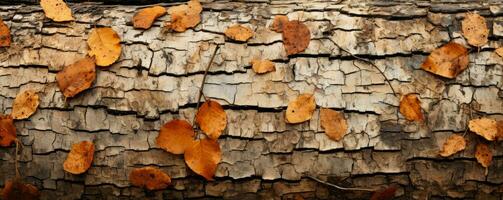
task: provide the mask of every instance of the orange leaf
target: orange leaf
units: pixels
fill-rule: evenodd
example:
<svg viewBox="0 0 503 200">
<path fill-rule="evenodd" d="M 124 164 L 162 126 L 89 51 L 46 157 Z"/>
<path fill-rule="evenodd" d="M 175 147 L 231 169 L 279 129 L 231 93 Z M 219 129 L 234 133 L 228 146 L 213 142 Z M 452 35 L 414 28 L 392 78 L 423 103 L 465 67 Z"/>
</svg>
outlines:
<svg viewBox="0 0 503 200">
<path fill-rule="evenodd" d="M 158 6 L 152 6 L 154 7 L 150 7 L 139 10 L 133 17 L 133 24 L 134 28 L 145 29 L 147 29 L 151 27 L 156 18 L 160 17 L 166 14 L 166 10 L 164 7 Z"/>
<path fill-rule="evenodd" d="M 210 138 L 214 140 L 218 139 L 218 138 L 226 127 L 227 121 L 227 117 L 225 112 L 220 104 L 216 101 L 208 100 L 202 104 L 198 111 L 196 115 L 196 121 L 199 126 L 204 133 Z"/>
<path fill-rule="evenodd" d="M 497 137 L 498 141 L 503 140 L 503 120 L 499 120 L 498 122 L 497 120 L 497 134 L 496 139 Z"/>
<path fill-rule="evenodd" d="M 167 29 L 176 31 L 177 32 L 182 32 L 186 31 L 186 29 L 195 27 L 199 24 L 201 19 L 200 14 L 202 11 L 202 6 L 198 0 L 190 0 L 187 5 L 182 5 L 170 7 L 167 12 L 171 15 L 171 21 L 166 23 L 165 26 Z"/>
<path fill-rule="evenodd" d="M 63 0 L 40 0 L 40 4 L 46 16 L 56 22 L 73 21 L 74 19 L 72 15 L 72 11 L 71 10 Z"/>
<path fill-rule="evenodd" d="M 477 160 L 484 168 L 489 168 L 487 167 L 491 164 L 493 155 L 492 152 L 487 145 L 483 143 L 479 143 L 476 147 L 476 151 L 475 156 Z"/>
<path fill-rule="evenodd" d="M 6 47 L 10 46 L 11 43 L 11 39 L 10 30 L 9 28 L 4 22 L 0 17 L 0 47 Z"/>
<path fill-rule="evenodd" d="M 70 173 L 75 174 L 81 174 L 87 171 L 90 167 L 92 163 L 94 154 L 94 144 L 91 142 L 87 141 L 83 141 L 78 143 L 72 145 L 72 146 L 71 150 L 63 164 L 64 170 Z"/>
<path fill-rule="evenodd" d="M 167 188 L 170 184 L 171 183 L 171 179 L 167 174 L 160 170 L 160 169 L 148 166 L 149 167 L 145 167 L 132 170 L 129 175 L 129 181 L 130 181 L 132 185 L 139 187 L 145 188 L 149 190 L 158 190 Z"/>
<path fill-rule="evenodd" d="M 34 113 L 35 113 L 37 108 L 39 104 L 39 97 L 34 90 L 25 90 L 17 95 L 13 103 L 13 106 L 11 116 L 15 119 L 25 119 L 29 117 Z"/>
<path fill-rule="evenodd" d="M 218 163 L 221 161 L 221 150 L 217 141 L 209 139 L 203 139 L 194 142 L 194 143 L 190 148 L 186 149 L 184 156 L 186 164 L 188 165 L 191 170 L 207 179 L 208 180 L 212 180 L 217 168 Z"/>
<path fill-rule="evenodd" d="M 159 134 L 156 140 L 157 145 L 169 152 L 175 154 L 183 154 L 188 147 L 192 146 L 195 141 L 194 140 L 195 133 L 191 125 L 185 120 L 174 119 L 167 123 L 162 126 Z"/>
<path fill-rule="evenodd" d="M 478 119 L 473 119 L 469 121 L 469 129 L 479 135 L 483 137 L 487 140 L 490 141 L 494 141 L 496 138 L 498 134 L 498 128 L 497 121 L 493 119 L 485 118 L 480 118 Z"/>
<path fill-rule="evenodd" d="M 461 45 L 454 42 L 449 42 L 449 43 L 439 48 L 434 50 L 425 60 L 421 65 L 422 69 L 441 76 L 448 78 L 454 78 L 468 67 L 469 62 L 467 49 Z"/>
<path fill-rule="evenodd" d="M 296 99 L 289 102 L 286 112 L 286 117 L 285 119 L 287 123 L 300 123 L 308 120 L 311 119 L 311 118 L 316 107 L 314 95 L 310 94 L 301 94 L 301 95 L 296 98 Z"/>
<path fill-rule="evenodd" d="M 500 47 L 496 49 L 495 52 L 495 53 L 501 57 L 503 57 L 503 47 Z"/>
<path fill-rule="evenodd" d="M 0 146 L 5 147 L 7 147 L 11 145 L 16 139 L 16 128 L 13 123 L 13 118 L 9 115 L 0 115 Z"/>
<path fill-rule="evenodd" d="M 284 15 L 276 15 L 274 18 L 273 22 L 270 28 L 271 30 L 279 33 L 283 32 L 283 29 L 286 23 L 290 22 L 289 21 L 288 17 Z"/>
<path fill-rule="evenodd" d="M 488 41 L 489 30 L 488 30 L 485 18 L 476 13 L 467 13 L 466 12 L 465 17 L 461 23 L 462 27 L 462 31 L 464 36 L 467 40 L 468 43 L 474 46 L 480 47 L 487 43 Z"/>
<path fill-rule="evenodd" d="M 284 45 L 287 55 L 291 55 L 296 54 L 302 52 L 309 46 L 310 40 L 311 34 L 310 36 L 310 31 L 306 25 L 301 22 L 297 20 L 293 20 L 288 22 L 284 24 L 282 36 Z"/>
<path fill-rule="evenodd" d="M 396 186 L 391 186 L 384 189 L 377 191 L 374 192 L 370 199 L 371 200 L 389 200 L 394 199 L 397 188 Z"/>
<path fill-rule="evenodd" d="M 21 181 L 15 179 L 13 180 L 7 180 L 5 184 L 4 188 L 2 191 L 2 199 L 5 200 L 35 200 L 40 198 L 40 195 L 38 189 L 34 186 L 30 184 L 26 183 L 22 183 Z"/>
<path fill-rule="evenodd" d="M 452 155 L 460 151 L 464 150 L 466 146 L 466 142 L 463 136 L 455 134 L 454 134 L 450 136 L 445 142 L 442 149 L 439 154 L 444 157 L 447 157 Z"/>
<path fill-rule="evenodd" d="M 407 120 L 412 121 L 423 121 L 424 117 L 422 111 L 421 112 L 420 102 L 416 95 L 414 94 L 407 94 L 401 97 L 399 109 L 400 112 Z"/>
<path fill-rule="evenodd" d="M 228 27 L 224 33 L 227 37 L 233 40 L 238 41 L 244 42 L 253 37 L 254 33 L 250 28 L 242 25 L 236 24 L 238 25 L 235 25 Z"/>
<path fill-rule="evenodd" d="M 340 113 L 334 110 L 326 108 L 322 108 L 320 112 L 320 119 L 321 127 L 325 129 L 325 134 L 331 139 L 335 141 L 339 141 L 340 140 L 344 137 L 347 132 L 348 127 L 347 122 L 343 114 Z"/>
<path fill-rule="evenodd" d="M 275 71 L 275 64 L 272 62 L 268 60 L 259 60 L 255 59 L 251 61 L 253 71 L 258 74 L 263 74 L 268 72 Z"/>
<path fill-rule="evenodd" d="M 96 61 L 96 65 L 105 67 L 110 65 L 114 63 L 120 57 L 121 53 L 120 36 L 111 28 L 94 28 L 91 32 L 87 41 L 89 48 L 88 53 L 90 57 L 94 56 Z"/>
<path fill-rule="evenodd" d="M 64 97 L 72 97 L 81 92 L 89 88 L 92 84 L 96 77 L 95 65 L 93 59 L 86 57 L 76 62 L 71 65 L 66 67 L 61 71 L 56 74 L 56 79 L 58 86 L 63 93 Z"/>
</svg>

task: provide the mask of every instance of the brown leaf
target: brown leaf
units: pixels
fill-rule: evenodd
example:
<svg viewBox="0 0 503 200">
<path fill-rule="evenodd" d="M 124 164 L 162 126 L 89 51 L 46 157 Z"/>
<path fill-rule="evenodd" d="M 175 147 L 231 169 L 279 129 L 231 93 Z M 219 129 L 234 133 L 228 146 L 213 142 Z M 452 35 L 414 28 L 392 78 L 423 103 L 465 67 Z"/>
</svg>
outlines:
<svg viewBox="0 0 503 200">
<path fill-rule="evenodd" d="M 326 108 L 322 108 L 320 111 L 320 119 L 321 127 L 325 129 L 325 134 L 331 139 L 335 141 L 339 141 L 340 140 L 344 137 L 347 132 L 348 127 L 347 122 L 343 114 L 340 113 L 334 110 Z"/>
<path fill-rule="evenodd" d="M 496 137 L 498 141 L 499 141 L 503 140 L 503 120 L 499 120 L 498 122 L 497 120 L 497 135 Z"/>
<path fill-rule="evenodd" d="M 221 150 L 217 141 L 209 139 L 203 139 L 195 142 L 190 148 L 186 149 L 184 156 L 186 164 L 188 165 L 191 170 L 200 175 L 204 177 L 208 180 L 212 180 L 217 168 L 217 166 L 221 159 Z"/>
<path fill-rule="evenodd" d="M 11 39 L 10 30 L 9 28 L 4 22 L 0 17 L 0 47 L 6 47 L 10 46 L 11 43 Z"/>
<path fill-rule="evenodd" d="M 244 42 L 254 36 L 254 31 L 248 27 L 241 25 L 237 24 L 229 27 L 227 29 L 224 33 L 227 37 L 233 40 L 238 41 Z"/>
<path fill-rule="evenodd" d="M 192 146 L 195 141 L 194 138 L 195 134 L 193 129 L 191 125 L 185 120 L 174 119 L 169 122 L 165 124 L 161 127 L 160 132 L 156 140 L 157 145 L 167 151 L 174 154 L 183 154 L 188 147 Z"/>
<path fill-rule="evenodd" d="M 494 141 L 496 138 L 498 134 L 498 130 L 497 121 L 493 119 L 485 118 L 480 118 L 478 119 L 473 119 L 469 121 L 469 129 L 479 135 L 483 137 L 487 140 L 490 141 Z"/>
<path fill-rule="evenodd" d="M 88 53 L 90 57 L 94 56 L 96 61 L 96 65 L 105 67 L 110 65 L 114 63 L 120 57 L 121 53 L 120 36 L 111 28 L 94 28 L 91 32 L 87 41 L 89 48 Z"/>
<path fill-rule="evenodd" d="M 287 55 L 291 55 L 296 54 L 302 52 L 309 46 L 310 40 L 311 34 L 310 36 L 310 31 L 306 25 L 301 22 L 297 20 L 293 20 L 284 24 L 283 29 L 282 38 L 283 36 L 283 42 Z"/>
<path fill-rule="evenodd" d="M 287 123 L 300 123 L 308 120 L 311 119 L 311 118 L 316 107 L 314 95 L 312 94 L 300 94 L 296 99 L 289 102 L 286 112 L 286 117 L 285 119 Z"/>
<path fill-rule="evenodd" d="M 94 144 L 91 142 L 87 141 L 83 141 L 78 143 L 72 145 L 72 146 L 71 150 L 63 164 L 64 170 L 70 173 L 75 174 L 81 174 L 87 171 L 90 167 L 92 163 L 94 154 Z"/>
<path fill-rule="evenodd" d="M 210 138 L 214 140 L 218 139 L 218 138 L 226 127 L 227 121 L 227 116 L 221 105 L 217 101 L 208 100 L 202 104 L 198 111 L 196 115 L 196 121 L 199 126 L 204 133 Z"/>
<path fill-rule="evenodd" d="M 154 6 L 146 8 L 145 8 L 138 11 L 133 17 L 133 27 L 136 28 L 142 29 L 146 29 L 150 28 L 153 23 L 157 18 L 162 16 L 166 14 L 166 10 L 164 7 L 160 6 Z"/>
<path fill-rule="evenodd" d="M 11 116 L 15 119 L 25 119 L 29 117 L 34 113 L 35 113 L 39 104 L 39 97 L 34 90 L 25 90 L 17 95 L 13 103 L 13 106 Z"/>
<path fill-rule="evenodd" d="M 171 183 L 171 178 L 165 173 L 159 169 L 154 167 L 146 166 L 148 167 L 144 167 L 132 170 L 129 175 L 129 180 L 132 185 L 139 187 L 145 188 L 149 190 L 155 190 L 166 189 Z"/>
<path fill-rule="evenodd" d="M 275 71 L 275 64 L 272 62 L 268 60 L 261 60 L 253 59 L 251 62 L 253 71 L 258 74 L 263 74 L 268 72 Z"/>
<path fill-rule="evenodd" d="M 466 13 L 464 18 L 461 24 L 462 26 L 462 31 L 465 38 L 466 38 L 468 43 L 474 46 L 480 47 L 487 43 L 488 41 L 489 30 L 488 30 L 485 18 L 476 13 Z"/>
<path fill-rule="evenodd" d="M 408 120 L 411 121 L 418 121 L 420 122 L 424 120 L 424 117 L 420 106 L 420 102 L 416 94 L 407 94 L 401 97 L 399 108 L 400 113 Z"/>
<path fill-rule="evenodd" d="M 182 5 L 170 7 L 168 11 L 171 17 L 171 21 L 166 23 L 165 26 L 167 29 L 176 31 L 177 32 L 182 32 L 186 31 L 186 29 L 195 27 L 199 24 L 201 19 L 200 14 L 202 10 L 202 6 L 198 0 L 190 0 L 187 5 Z"/>
<path fill-rule="evenodd" d="M 63 0 L 40 0 L 40 4 L 46 16 L 56 22 L 73 21 L 74 19 L 72 15 L 72 11 L 71 10 Z"/>
<path fill-rule="evenodd" d="M 468 67 L 469 62 L 467 49 L 461 45 L 454 42 L 449 42 L 449 43 L 441 47 L 434 50 L 425 60 L 421 65 L 422 69 L 441 76 L 448 78 L 454 78 Z"/>
<path fill-rule="evenodd" d="M 4 188 L 2 191 L 2 199 L 5 200 L 36 200 L 40 198 L 40 194 L 37 188 L 34 186 L 30 184 L 21 182 L 21 181 L 15 179 L 13 180 L 7 180 L 5 184 Z"/>
<path fill-rule="evenodd" d="M 276 15 L 274 18 L 273 22 L 270 28 L 271 30 L 276 32 L 281 33 L 283 32 L 283 29 L 286 23 L 290 22 L 289 21 L 288 17 L 284 15 Z"/>
<path fill-rule="evenodd" d="M 16 139 L 16 127 L 14 126 L 13 119 L 10 115 L 0 115 L 0 146 L 3 147 L 7 147 L 11 145 Z"/>
<path fill-rule="evenodd" d="M 460 151 L 464 150 L 466 146 L 466 142 L 463 136 L 455 134 L 454 134 L 450 136 L 449 137 L 445 142 L 442 149 L 439 153 L 441 156 L 446 157 L 450 156 Z"/>
<path fill-rule="evenodd" d="M 493 154 L 492 153 L 492 152 L 487 145 L 483 143 L 479 143 L 476 147 L 476 151 L 475 156 L 479 164 L 480 163 L 484 168 L 488 168 L 492 161 Z"/>
<path fill-rule="evenodd" d="M 92 84 L 96 77 L 95 65 L 93 59 L 86 57 L 76 62 L 69 66 L 67 66 L 61 71 L 57 73 L 56 78 L 57 83 L 59 88 L 63 93 L 64 97 L 72 97 L 81 92 L 89 88 Z"/>
<path fill-rule="evenodd" d="M 371 197 L 370 200 L 390 200 L 394 198 L 395 196 L 396 190 L 397 192 L 397 187 L 395 186 L 391 186 L 389 187 L 388 187 L 378 191 L 375 191 Z"/>
<path fill-rule="evenodd" d="M 503 47 L 500 47 L 496 49 L 495 52 L 495 53 L 501 57 L 503 57 Z"/>
</svg>

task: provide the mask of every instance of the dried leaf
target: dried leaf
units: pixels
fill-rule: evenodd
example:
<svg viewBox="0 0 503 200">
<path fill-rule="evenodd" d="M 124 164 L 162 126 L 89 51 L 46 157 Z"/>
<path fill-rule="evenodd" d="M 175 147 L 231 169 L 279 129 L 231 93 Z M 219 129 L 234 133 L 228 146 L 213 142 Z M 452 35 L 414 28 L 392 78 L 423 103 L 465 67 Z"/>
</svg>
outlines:
<svg viewBox="0 0 503 200">
<path fill-rule="evenodd" d="M 11 116 L 15 119 L 25 119 L 29 117 L 34 113 L 35 113 L 39 104 L 39 97 L 34 90 L 25 90 L 17 95 L 14 101 Z"/>
<path fill-rule="evenodd" d="M 275 64 L 272 62 L 268 60 L 259 60 L 255 59 L 251 61 L 253 71 L 258 74 L 263 74 L 268 72 L 275 71 Z"/>
<path fill-rule="evenodd" d="M 129 180 L 132 185 L 139 187 L 145 188 L 149 190 L 155 190 L 166 189 L 171 183 L 171 178 L 165 173 L 159 169 L 154 167 L 147 166 L 142 168 L 134 169 L 130 172 L 129 176 Z"/>
<path fill-rule="evenodd" d="M 300 123 L 308 120 L 311 119 L 311 118 L 316 107 L 314 95 L 310 94 L 303 94 L 298 96 L 295 100 L 289 102 L 286 112 L 286 117 L 285 119 L 287 123 Z"/>
<path fill-rule="evenodd" d="M 407 120 L 412 121 L 423 121 L 424 117 L 420 106 L 420 102 L 416 94 L 407 94 L 401 97 L 399 109 L 400 112 Z"/>
<path fill-rule="evenodd" d="M 191 170 L 200 175 L 204 177 L 208 180 L 212 180 L 217 168 L 217 166 L 221 159 L 221 150 L 217 141 L 209 139 L 203 139 L 195 142 L 190 148 L 186 149 L 184 156 L 186 164 L 188 165 Z"/>
<path fill-rule="evenodd" d="M 441 151 L 439 153 L 441 156 L 446 157 L 450 156 L 460 151 L 464 150 L 466 146 L 466 142 L 463 136 L 455 134 L 453 134 L 446 140 Z"/>
<path fill-rule="evenodd" d="M 227 37 L 233 40 L 238 41 L 245 42 L 249 39 L 254 36 L 254 31 L 248 27 L 241 25 L 237 24 L 229 27 L 227 29 L 224 33 Z"/>
<path fill-rule="evenodd" d="M 496 137 L 498 141 L 499 141 L 503 140 L 503 120 L 499 120 L 498 122 L 497 120 L 497 135 Z"/>
<path fill-rule="evenodd" d="M 153 6 L 151 7 L 145 8 L 138 11 L 133 17 L 133 27 L 136 28 L 142 29 L 146 29 L 150 28 L 155 20 L 156 19 L 166 14 L 166 10 L 164 7 L 160 6 Z"/>
<path fill-rule="evenodd" d="M 9 28 L 4 22 L 0 17 L 0 47 L 6 47 L 10 46 L 11 43 L 11 39 L 10 30 Z"/>
<path fill-rule="evenodd" d="M 183 154 L 188 147 L 192 146 L 195 141 L 194 140 L 195 133 L 191 125 L 185 120 L 174 119 L 167 123 L 162 126 L 159 134 L 156 140 L 157 145 L 167 151 L 174 154 Z"/>
<path fill-rule="evenodd" d="M 476 149 L 475 156 L 479 164 L 480 163 L 484 168 L 488 168 L 492 161 L 493 154 L 492 153 L 492 152 L 487 145 L 483 143 L 479 143 L 478 145 L 477 143 Z"/>
<path fill-rule="evenodd" d="M 170 7 L 168 11 L 171 17 L 171 22 L 167 22 L 165 26 L 167 29 L 176 31 L 177 32 L 182 32 L 186 31 L 186 29 L 195 27 L 199 24 L 201 19 L 200 14 L 202 10 L 202 6 L 198 0 L 190 0 L 187 5 L 182 5 Z"/>
<path fill-rule="evenodd" d="M 497 121 L 493 119 L 485 118 L 481 118 L 477 119 L 473 119 L 469 121 L 469 129 L 479 135 L 485 138 L 486 140 L 493 141 L 495 140 L 498 134 L 498 130 Z"/>
<path fill-rule="evenodd" d="M 465 38 L 466 38 L 468 43 L 474 46 L 480 47 L 487 43 L 488 41 L 489 30 L 488 30 L 485 18 L 476 13 L 466 13 L 464 18 L 461 24 L 462 26 L 462 31 Z"/>
<path fill-rule="evenodd" d="M 7 147 L 11 145 L 16 139 L 16 127 L 14 126 L 13 119 L 10 115 L 0 115 L 0 146 L 3 147 Z"/>
<path fill-rule="evenodd" d="M 2 199 L 5 200 L 36 200 L 40 198 L 40 194 L 37 188 L 34 186 L 30 184 L 21 182 L 21 181 L 15 179 L 13 180 L 7 180 L 5 184 L 4 188 L 2 191 Z"/>
<path fill-rule="evenodd" d="M 284 15 L 276 15 L 274 18 L 273 22 L 270 28 L 271 30 L 276 32 L 281 33 L 283 32 L 283 29 L 286 23 L 290 22 L 289 21 L 288 17 Z"/>
<path fill-rule="evenodd" d="M 495 53 L 501 57 L 503 57 L 503 47 L 500 47 L 496 49 L 495 52 Z"/>
<path fill-rule="evenodd" d="M 347 122 L 343 114 L 340 113 L 334 110 L 326 108 L 322 108 L 320 112 L 320 119 L 321 127 L 325 130 L 325 134 L 331 139 L 335 141 L 339 141 L 340 140 L 344 137 L 347 132 L 348 128 Z"/>
<path fill-rule="evenodd" d="M 227 116 L 221 105 L 217 101 L 208 100 L 202 104 L 198 111 L 196 115 L 196 121 L 199 126 L 204 133 L 210 138 L 214 140 L 218 139 L 218 138 L 226 127 L 227 121 Z"/>
<path fill-rule="evenodd" d="M 94 28 L 91 32 L 87 41 L 89 48 L 88 54 L 92 57 L 94 56 L 96 61 L 96 65 L 101 66 L 108 66 L 112 64 L 120 57 L 121 53 L 120 36 L 111 28 Z"/>
<path fill-rule="evenodd" d="M 454 78 L 468 67 L 469 62 L 467 49 L 461 45 L 454 42 L 449 42 L 449 43 L 439 48 L 434 50 L 425 60 L 422 64 L 421 67 L 425 70 L 438 75 L 448 78 Z"/>
<path fill-rule="evenodd" d="M 374 192 L 370 199 L 371 200 L 390 200 L 394 198 L 395 196 L 396 190 L 397 192 L 397 187 L 395 186 L 391 186 L 384 189 L 377 191 Z"/>
<path fill-rule="evenodd" d="M 63 0 L 40 0 L 40 4 L 46 16 L 56 22 L 73 21 L 74 19 L 72 15 L 72 11 L 71 10 Z"/>
<path fill-rule="evenodd" d="M 83 141 L 78 143 L 72 145 L 72 146 L 71 150 L 63 164 L 64 170 L 70 173 L 75 174 L 81 174 L 87 171 L 90 167 L 92 163 L 94 154 L 94 144 L 91 142 L 87 141 Z"/>
<path fill-rule="evenodd" d="M 71 65 L 66 67 L 61 71 L 57 73 L 56 78 L 57 83 L 59 88 L 63 93 L 64 97 L 72 97 L 81 92 L 89 88 L 92 84 L 96 77 L 96 74 L 94 60 L 88 57 L 86 57 L 76 62 Z"/>
<path fill-rule="evenodd" d="M 291 55 L 296 54 L 302 52 L 309 46 L 310 40 L 311 34 L 310 36 L 310 31 L 306 25 L 301 22 L 297 20 L 293 20 L 284 24 L 283 29 L 282 38 L 283 36 L 283 42 L 287 55 Z"/>
</svg>

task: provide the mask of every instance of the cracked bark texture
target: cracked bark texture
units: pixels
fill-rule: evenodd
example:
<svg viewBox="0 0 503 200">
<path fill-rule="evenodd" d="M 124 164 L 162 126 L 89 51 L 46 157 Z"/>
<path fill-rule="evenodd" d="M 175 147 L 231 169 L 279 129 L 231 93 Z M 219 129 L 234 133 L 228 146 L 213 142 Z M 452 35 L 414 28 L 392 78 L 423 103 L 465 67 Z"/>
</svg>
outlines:
<svg viewBox="0 0 503 200">
<path fill-rule="evenodd" d="M 147 31 L 133 29 L 131 19 L 135 11 L 142 6 L 87 3 L 70 4 L 77 21 L 69 23 L 54 23 L 47 19 L 38 5 L 0 5 L 0 15 L 12 31 L 13 43 L 10 48 L 0 50 L 0 111 L 9 113 L 16 93 L 28 88 L 38 90 L 41 100 L 39 110 L 29 119 L 16 122 L 18 137 L 24 145 L 20 158 L 20 170 L 26 181 L 35 185 L 42 191 L 42 199 L 142 199 L 220 198 L 233 199 L 293 199 L 297 194 L 309 199 L 367 199 L 371 193 L 341 191 L 326 187 L 305 177 L 315 176 L 343 186 L 379 188 L 392 184 L 400 186 L 397 195 L 402 199 L 447 199 L 451 198 L 502 199 L 503 169 L 503 149 L 499 142 L 491 145 L 495 156 L 487 175 L 474 158 L 474 147 L 480 138 L 471 133 L 466 134 L 469 144 L 466 150 L 449 158 L 439 158 L 438 152 L 444 140 L 453 133 L 464 134 L 469 119 L 481 116 L 503 119 L 503 59 L 492 52 L 497 47 L 503 46 L 503 4 L 499 1 L 488 2 L 422 1 L 410 2 L 349 0 L 340 2 L 282 1 L 203 2 L 202 22 L 194 29 L 181 33 L 165 33 L 160 25 L 170 17 L 163 16 Z M 219 140 L 223 154 L 214 181 L 208 182 L 188 169 L 181 156 L 169 154 L 156 146 L 155 139 L 162 124 L 173 118 L 193 120 L 198 91 L 206 66 L 217 43 L 221 48 L 207 78 L 203 94 L 223 104 L 229 119 L 226 131 Z M 118 62 L 108 68 L 99 70 L 93 87 L 72 99 L 65 101 L 55 82 L 56 72 L 87 54 L 86 39 L 93 25 L 112 27 L 122 38 L 122 55 Z M 462 15 L 468 11 L 477 11 L 487 19 L 490 30 L 489 43 L 478 50 L 471 51 L 469 68 L 453 80 L 443 79 L 420 69 L 420 64 L 432 50 L 452 40 L 466 44 L 460 30 Z M 287 102 L 304 92 L 314 93 L 317 107 L 330 107 L 344 112 L 348 120 L 350 133 L 339 142 L 330 141 L 320 128 L 318 108 L 310 122 L 290 126 L 283 122 Z M 304 21 L 311 31 L 312 42 L 304 53 L 287 58 L 279 34 L 267 29 L 277 13 Z M 407 122 L 401 115 L 397 115 L 399 100 L 376 69 L 344 52 L 339 47 L 371 60 L 382 70 L 398 93 L 418 93 L 427 119 L 425 123 Z M 133 168 L 148 165 L 158 166 L 173 178 L 173 186 L 166 190 L 146 192 L 129 184 L 127 175 Z M 87 174 L 75 176 L 64 172 L 62 164 L 73 143 L 92 139 L 96 145 L 95 159 Z M 223 34 L 227 26 L 242 23 L 253 28 L 257 35 L 246 44 L 226 41 Z M 14 176 L 14 147 L 0 149 L 0 186 Z M 256 75 L 251 69 L 250 62 L 253 58 L 268 59 L 276 63 L 277 71 L 264 75 Z"/>
</svg>

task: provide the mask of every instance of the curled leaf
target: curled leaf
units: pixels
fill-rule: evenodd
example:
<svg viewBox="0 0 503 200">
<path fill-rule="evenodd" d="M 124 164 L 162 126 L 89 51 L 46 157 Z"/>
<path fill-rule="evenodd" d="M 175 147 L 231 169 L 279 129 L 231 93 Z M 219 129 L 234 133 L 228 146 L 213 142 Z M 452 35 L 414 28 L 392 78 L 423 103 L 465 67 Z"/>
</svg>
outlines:
<svg viewBox="0 0 503 200">
<path fill-rule="evenodd" d="M 76 62 L 71 65 L 67 66 L 61 71 L 57 73 L 56 78 L 57 83 L 59 88 L 63 93 L 64 97 L 72 97 L 81 92 L 89 88 L 92 84 L 96 77 L 95 65 L 93 59 L 86 57 Z"/>
<path fill-rule="evenodd" d="M 263 74 L 268 72 L 275 71 L 275 64 L 272 62 L 268 60 L 259 60 L 255 59 L 251 61 L 253 71 L 258 74 Z"/>
<path fill-rule="evenodd" d="M 9 28 L 4 22 L 0 17 L 0 47 L 6 47 L 10 46 L 11 43 L 11 39 L 10 30 Z"/>
<path fill-rule="evenodd" d="M 311 118 L 316 107 L 314 95 L 310 94 L 300 94 L 296 99 L 289 102 L 286 112 L 286 117 L 285 119 L 287 123 L 300 123 L 308 120 L 311 119 Z"/>
<path fill-rule="evenodd" d="M 447 139 L 443 145 L 443 147 L 439 154 L 444 157 L 448 157 L 460 151 L 464 150 L 466 146 L 466 142 L 463 136 L 455 134 L 453 134 Z"/>
<path fill-rule="evenodd" d="M 309 46 L 310 40 L 311 34 L 310 36 L 310 31 L 306 25 L 301 22 L 297 20 L 293 20 L 284 24 L 283 29 L 282 38 L 283 36 L 283 42 L 287 55 L 291 55 L 296 54 L 302 52 Z"/>
<path fill-rule="evenodd" d="M 498 135 L 498 130 L 497 121 L 493 119 L 485 118 L 481 118 L 477 119 L 473 119 L 469 121 L 469 129 L 479 135 L 483 137 L 487 140 L 490 141 L 494 141 Z"/>
<path fill-rule="evenodd" d="M 145 8 L 138 11 L 133 17 L 133 27 L 136 28 L 142 29 L 146 29 L 150 28 L 153 23 L 157 18 L 162 16 L 166 14 L 166 10 L 164 7 L 160 6 L 154 6 L 146 8 Z"/>
<path fill-rule="evenodd" d="M 254 33 L 250 28 L 242 25 L 237 24 L 229 27 L 227 29 L 224 33 L 227 37 L 233 40 L 238 41 L 244 42 L 253 37 Z"/>
<path fill-rule="evenodd" d="M 63 0 L 40 0 L 40 4 L 46 16 L 56 22 L 73 21 L 74 19 L 72 15 L 72 11 L 71 10 Z"/>
<path fill-rule="evenodd" d="M 156 190 L 165 189 L 170 185 L 171 181 L 171 179 L 167 174 L 160 170 L 160 169 L 148 166 L 149 167 L 145 167 L 132 170 L 129 175 L 129 180 L 132 185 L 139 187 L 145 188 L 149 190 Z"/>
<path fill-rule="evenodd" d="M 210 138 L 214 140 L 218 139 L 218 138 L 226 127 L 227 121 L 227 116 L 221 105 L 217 101 L 208 100 L 202 104 L 198 111 L 196 115 L 196 121 L 199 126 L 204 133 Z"/>
<path fill-rule="evenodd" d="M 165 124 L 161 127 L 160 132 L 156 140 L 157 145 L 169 152 L 175 154 L 183 154 L 187 148 L 193 145 L 195 133 L 191 125 L 185 120 L 174 119 L 169 122 Z"/>
<path fill-rule="evenodd" d="M 87 171 L 90 167 L 92 163 L 94 154 L 94 144 L 91 142 L 87 141 L 83 141 L 72 145 L 72 147 L 70 152 L 67 157 L 67 158 L 64 162 L 63 166 L 64 170 L 70 173 L 75 174 L 81 174 Z"/>
<path fill-rule="evenodd" d="M 87 41 L 89 48 L 88 53 L 90 57 L 94 56 L 96 61 L 96 65 L 105 67 L 110 65 L 114 63 L 120 57 L 121 53 L 120 36 L 111 28 L 94 28 L 91 32 Z"/>
<path fill-rule="evenodd" d="M 212 180 L 217 168 L 217 166 L 221 159 L 221 150 L 217 141 L 209 139 L 203 139 L 195 142 L 190 148 L 186 149 L 184 156 L 186 164 L 188 165 L 191 170 L 207 179 L 208 180 Z"/>
<path fill-rule="evenodd" d="M 488 42 L 489 30 L 488 30 L 485 18 L 476 13 L 466 13 L 464 18 L 461 24 L 462 26 L 462 31 L 464 36 L 467 40 L 467 42 L 471 45 L 479 47 L 482 46 Z"/>
<path fill-rule="evenodd" d="M 35 113 L 37 108 L 39 104 L 39 97 L 34 90 L 25 90 L 17 95 L 14 101 L 11 116 L 15 119 L 25 119 L 32 115 L 34 113 Z"/>
<path fill-rule="evenodd" d="M 479 164 L 480 163 L 484 168 L 488 168 L 492 161 L 493 154 L 492 153 L 492 152 L 487 145 L 483 143 L 479 143 L 478 145 L 477 143 L 476 149 L 475 156 Z"/>
<path fill-rule="evenodd" d="M 286 23 L 290 22 L 289 21 L 288 17 L 284 15 L 276 15 L 273 20 L 273 23 L 272 23 L 270 28 L 271 30 L 276 32 L 279 33 L 283 32 L 283 29 Z"/>
<path fill-rule="evenodd" d="M 416 94 L 407 94 L 403 96 L 402 96 L 400 101 L 399 110 L 400 112 L 407 120 L 412 121 L 423 121 L 424 117 L 422 111 L 421 112 L 420 102 Z"/>
<path fill-rule="evenodd" d="M 34 186 L 30 184 L 26 183 L 24 183 L 16 179 L 12 180 L 7 180 L 4 187 L 2 191 L 2 199 L 5 200 L 36 200 L 40 198 L 40 194 L 37 188 Z"/>
<path fill-rule="evenodd" d="M 16 139 L 16 127 L 14 126 L 13 119 L 10 115 L 0 115 L 0 146 L 3 147 L 7 147 L 11 145 Z"/>
<path fill-rule="evenodd" d="M 200 23 L 201 19 L 200 14 L 202 10 L 202 6 L 198 0 L 190 0 L 186 5 L 182 5 L 170 7 L 168 11 L 171 17 L 171 21 L 166 23 L 165 26 L 167 29 L 176 31 L 177 32 L 182 32 L 186 31 L 186 29 L 195 27 Z"/>
<path fill-rule="evenodd" d="M 388 187 L 381 190 L 375 191 L 372 195 L 370 199 L 371 200 L 390 200 L 394 198 L 395 196 L 396 190 L 397 192 L 397 187 L 393 185 L 393 186 Z"/>
<path fill-rule="evenodd" d="M 339 141 L 340 140 L 344 137 L 347 132 L 348 128 L 347 122 L 343 114 L 340 113 L 334 110 L 326 108 L 322 108 L 320 111 L 320 119 L 321 127 L 325 129 L 325 134 L 331 139 L 335 141 Z"/>
<path fill-rule="evenodd" d="M 431 53 L 425 60 L 421 65 L 422 69 L 441 76 L 448 78 L 454 78 L 468 67 L 469 62 L 467 49 L 461 45 L 454 42 L 449 42 L 449 43 L 431 52 Z"/>
</svg>

